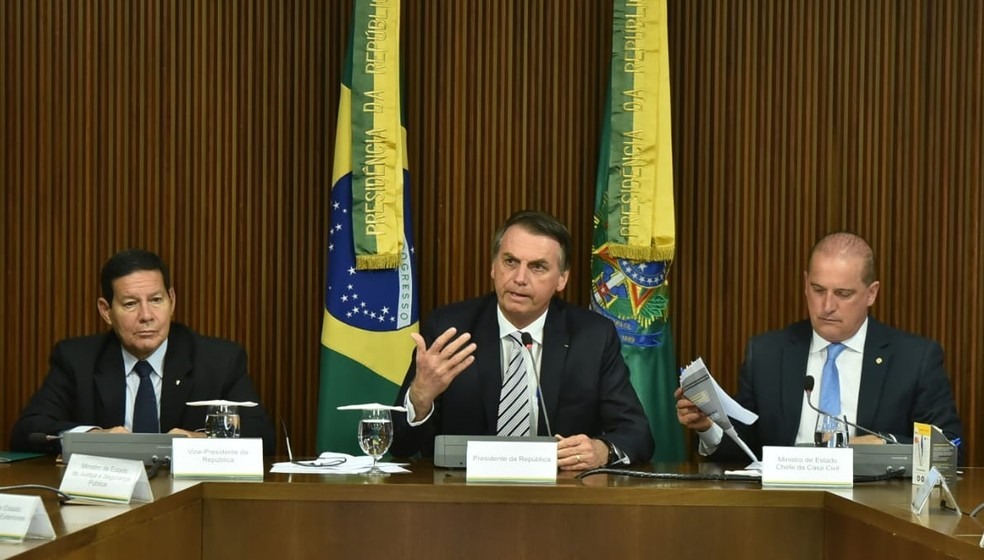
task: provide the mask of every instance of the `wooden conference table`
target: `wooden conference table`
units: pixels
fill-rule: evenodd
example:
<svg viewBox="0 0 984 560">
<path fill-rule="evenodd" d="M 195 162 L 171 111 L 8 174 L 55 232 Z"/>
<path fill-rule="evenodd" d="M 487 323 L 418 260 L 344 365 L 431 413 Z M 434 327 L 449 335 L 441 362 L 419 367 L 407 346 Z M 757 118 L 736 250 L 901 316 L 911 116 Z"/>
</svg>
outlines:
<svg viewBox="0 0 984 560">
<path fill-rule="evenodd" d="M 166 471 L 151 481 L 155 502 L 130 506 L 59 505 L 52 496 L 42 496 L 58 537 L 50 541 L 29 540 L 20 545 L 0 545 L 0 558 L 114 559 L 330 558 L 398 558 L 424 555 L 430 558 L 623 558 L 694 557 L 732 559 L 810 558 L 827 559 L 984 558 L 984 549 L 977 547 L 984 527 L 978 520 L 940 508 L 937 496 L 919 517 L 908 510 L 913 488 L 909 480 L 866 483 L 844 491 L 763 489 L 751 482 L 667 481 L 598 474 L 581 480 L 563 472 L 555 486 L 466 485 L 463 471 L 434 468 L 428 461 L 411 464 L 412 474 L 383 477 L 267 474 L 263 482 L 195 482 L 171 480 Z M 29 483 L 58 486 L 64 469 L 49 458 L 0 465 L 0 486 Z M 968 469 L 953 489 L 959 505 L 967 511 L 984 501 L 984 469 Z M 692 472 L 712 465 L 646 466 L 659 472 Z"/>
</svg>

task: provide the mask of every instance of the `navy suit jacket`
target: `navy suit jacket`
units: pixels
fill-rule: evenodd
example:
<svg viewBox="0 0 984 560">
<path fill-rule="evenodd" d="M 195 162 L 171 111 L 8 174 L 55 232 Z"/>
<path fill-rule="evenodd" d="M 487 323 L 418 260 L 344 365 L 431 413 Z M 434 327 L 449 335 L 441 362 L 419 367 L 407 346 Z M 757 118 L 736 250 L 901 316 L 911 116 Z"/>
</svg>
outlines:
<svg viewBox="0 0 984 560">
<path fill-rule="evenodd" d="M 943 349 L 934 341 L 895 329 L 869 317 L 862 366 L 857 418 L 848 420 L 876 432 L 893 434 L 901 442 L 912 442 L 913 421 L 936 425 L 951 439 L 962 436 L 962 429 L 943 362 Z M 760 416 L 752 427 L 733 422 L 739 435 L 760 458 L 762 446 L 789 446 L 795 443 L 800 421 L 808 356 L 813 332 L 809 321 L 801 321 L 781 330 L 773 331 L 751 338 L 747 346 L 739 377 L 738 402 Z M 710 459 L 717 461 L 744 461 L 747 457 L 726 437 Z"/>
<path fill-rule="evenodd" d="M 125 420 L 125 375 L 120 342 L 113 331 L 97 335 L 67 339 L 57 343 L 51 354 L 49 372 L 42 386 L 32 398 L 13 427 L 11 436 L 12 450 L 30 450 L 29 435 L 33 433 L 56 434 L 80 425 L 92 425 L 106 428 L 123 425 Z M 176 427 L 191 431 L 204 427 L 206 408 L 185 406 L 185 402 L 216 399 L 259 402 L 259 398 L 247 373 L 247 358 L 244 349 L 231 341 L 199 335 L 182 324 L 172 323 L 169 333 L 160 401 L 160 425 L 162 433 Z M 263 407 L 240 407 L 241 437 L 263 437 L 265 454 L 273 454 L 275 441 L 273 428 Z"/>
<path fill-rule="evenodd" d="M 629 379 L 629 373 L 621 354 L 621 345 L 614 326 L 609 319 L 588 310 L 572 306 L 556 298 L 551 303 L 545 321 L 540 368 L 540 379 L 544 403 L 553 431 L 565 437 L 580 434 L 607 440 L 614 444 L 634 462 L 647 462 L 653 454 L 654 443 L 645 412 Z M 476 347 L 474 363 L 459 374 L 444 393 L 435 400 L 435 412 L 423 425 L 410 427 L 404 413 L 394 414 L 395 436 L 391 451 L 396 456 L 408 456 L 420 452 L 427 456 L 433 455 L 434 436 L 444 434 L 471 435 L 495 435 L 502 378 L 496 297 L 495 293 L 436 309 L 422 326 L 421 333 L 429 346 L 436 337 L 453 325 L 459 333 L 469 332 Z M 401 405 L 415 375 L 415 360 L 412 360 L 396 402 Z M 538 426 L 541 435 L 547 435 L 545 422 L 541 411 Z"/>
</svg>

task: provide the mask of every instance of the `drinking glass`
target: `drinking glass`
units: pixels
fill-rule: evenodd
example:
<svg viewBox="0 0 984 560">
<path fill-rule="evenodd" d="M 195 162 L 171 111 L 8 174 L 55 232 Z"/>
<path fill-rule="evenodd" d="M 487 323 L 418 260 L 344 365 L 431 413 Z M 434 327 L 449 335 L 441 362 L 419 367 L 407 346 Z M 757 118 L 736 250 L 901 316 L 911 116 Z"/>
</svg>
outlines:
<svg viewBox="0 0 984 560">
<path fill-rule="evenodd" d="M 207 412 L 205 426 L 205 433 L 207 438 L 236 438 L 240 437 L 240 417 L 238 413 L 238 409 L 236 405 L 210 405 Z"/>
<path fill-rule="evenodd" d="M 358 429 L 358 439 L 360 447 L 365 453 L 373 458 L 373 463 L 371 468 L 366 474 L 370 476 L 387 476 L 378 466 L 378 461 L 388 450 L 393 440 L 393 427 L 389 409 L 368 409 L 363 411 L 362 417 Z"/>
<path fill-rule="evenodd" d="M 847 426 L 844 420 L 835 416 L 822 414 L 818 417 L 815 432 L 815 446 L 819 447 L 842 448 L 848 447 L 849 436 Z"/>
</svg>

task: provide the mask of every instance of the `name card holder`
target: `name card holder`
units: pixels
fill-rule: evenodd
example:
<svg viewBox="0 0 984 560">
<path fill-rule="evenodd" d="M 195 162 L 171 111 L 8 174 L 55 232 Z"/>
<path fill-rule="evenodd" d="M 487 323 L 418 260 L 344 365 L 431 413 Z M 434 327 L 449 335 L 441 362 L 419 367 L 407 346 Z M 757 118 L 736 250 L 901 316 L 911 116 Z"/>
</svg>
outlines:
<svg viewBox="0 0 984 560">
<path fill-rule="evenodd" d="M 50 539 L 55 538 L 55 533 L 49 517 L 40 497 L 9 494 L 0 494 L 0 542 L 15 544 L 22 543 L 25 538 Z"/>
<path fill-rule="evenodd" d="M 853 448 L 792 447 L 764 446 L 763 450 L 762 473 L 762 486 L 783 487 L 807 487 L 848 488 L 853 487 Z"/>
<path fill-rule="evenodd" d="M 946 478 L 937 470 L 935 466 L 931 466 L 923 481 L 916 490 L 912 501 L 910 505 L 913 513 L 917 515 L 921 514 L 927 503 L 935 487 L 940 486 L 942 494 L 942 501 L 955 512 L 958 517 L 963 515 L 946 482 Z"/>
<path fill-rule="evenodd" d="M 478 441 L 468 441 L 466 453 L 466 483 L 497 483 L 555 484 L 557 476 L 557 447 L 555 442 Z"/>
<path fill-rule="evenodd" d="M 143 461 L 94 456 L 72 453 L 59 489 L 73 499 L 81 502 L 99 504 L 128 504 L 132 502 L 152 502 L 153 498 Z"/>
<path fill-rule="evenodd" d="M 186 438 L 173 440 L 171 474 L 176 479 L 249 479 L 260 480 L 264 477 L 262 438 Z"/>
</svg>

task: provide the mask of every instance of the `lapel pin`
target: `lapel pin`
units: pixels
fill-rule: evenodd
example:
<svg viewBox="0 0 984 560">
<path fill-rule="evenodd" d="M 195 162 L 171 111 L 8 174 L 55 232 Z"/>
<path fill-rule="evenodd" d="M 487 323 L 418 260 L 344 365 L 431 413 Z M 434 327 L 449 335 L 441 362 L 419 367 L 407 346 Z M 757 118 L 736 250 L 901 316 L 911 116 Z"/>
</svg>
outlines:
<svg viewBox="0 0 984 560">
<path fill-rule="evenodd" d="M 878 357 L 875 359 L 875 363 L 879 365 L 880 365 L 883 361 L 882 357 Z"/>
<path fill-rule="evenodd" d="M 175 384 L 178 385 L 180 385 L 181 381 L 180 379 L 177 379 Z"/>
</svg>

